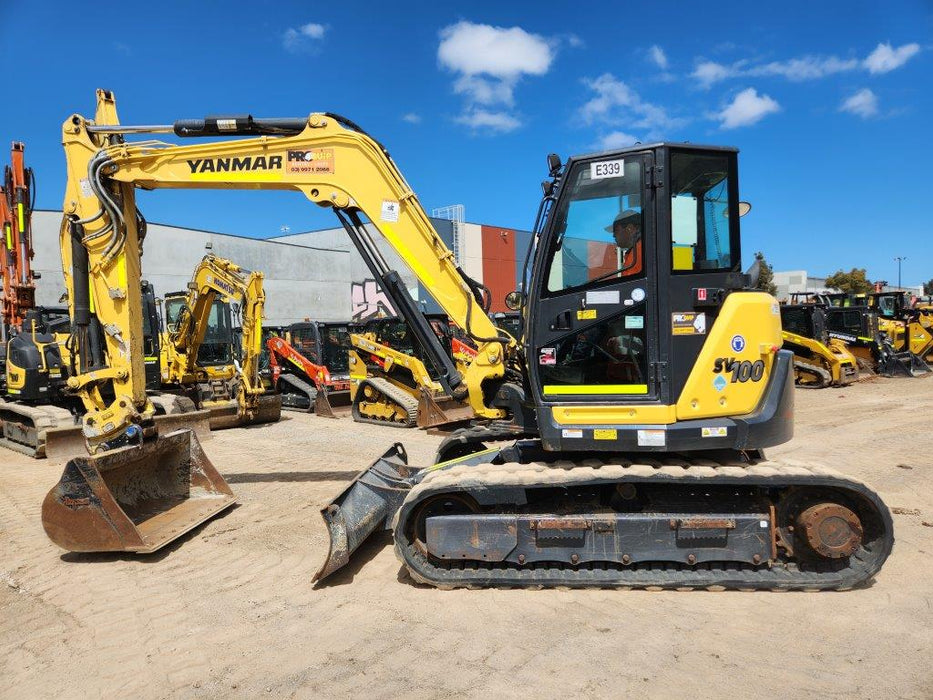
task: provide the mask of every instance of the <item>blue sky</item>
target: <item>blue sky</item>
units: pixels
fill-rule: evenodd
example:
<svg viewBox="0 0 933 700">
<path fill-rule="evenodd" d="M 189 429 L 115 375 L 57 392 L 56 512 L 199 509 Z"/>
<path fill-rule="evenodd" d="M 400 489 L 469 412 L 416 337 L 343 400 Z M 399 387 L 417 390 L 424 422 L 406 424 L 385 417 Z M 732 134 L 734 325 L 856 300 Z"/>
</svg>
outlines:
<svg viewBox="0 0 933 700">
<path fill-rule="evenodd" d="M 904 256 L 903 283 L 912 285 L 933 278 L 933 236 L 927 163 L 933 162 L 933 6 L 928 2 L 873 2 L 697 3 L 565 2 L 464 3 L 160 2 L 78 6 L 53 0 L 0 0 L 0 53 L 8 70 L 0 120 L 0 138 L 27 142 L 27 161 L 38 173 L 40 208 L 60 208 L 64 181 L 60 125 L 72 112 L 93 115 L 95 87 L 114 90 L 122 123 L 162 123 L 222 112 L 287 117 L 328 110 L 346 115 L 385 143 L 427 209 L 462 202 L 469 221 L 529 229 L 535 212 L 548 151 L 566 155 L 661 138 L 739 146 L 742 196 L 754 206 L 743 222 L 745 265 L 760 248 L 777 269 L 808 269 L 812 275 L 865 266 L 871 279 L 897 280 L 896 256 Z M 335 225 L 333 218 L 291 193 L 157 192 L 140 194 L 140 204 L 149 220 L 259 237 Z"/>
</svg>

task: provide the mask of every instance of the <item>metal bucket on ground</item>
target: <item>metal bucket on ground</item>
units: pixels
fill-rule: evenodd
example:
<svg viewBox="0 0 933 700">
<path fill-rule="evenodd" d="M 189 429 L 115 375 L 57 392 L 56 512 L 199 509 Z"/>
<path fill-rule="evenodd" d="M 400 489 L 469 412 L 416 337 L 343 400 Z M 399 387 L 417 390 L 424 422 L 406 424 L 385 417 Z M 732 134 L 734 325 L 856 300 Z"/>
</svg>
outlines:
<svg viewBox="0 0 933 700">
<path fill-rule="evenodd" d="M 124 447 L 98 456 L 80 456 L 69 461 L 59 482 L 47 495 L 42 507 L 42 523 L 48 537 L 63 549 L 75 552 L 126 551 L 144 553 L 154 552 L 234 504 L 235 498 L 229 486 L 204 453 L 194 431 L 180 430 L 139 446 Z"/>
</svg>

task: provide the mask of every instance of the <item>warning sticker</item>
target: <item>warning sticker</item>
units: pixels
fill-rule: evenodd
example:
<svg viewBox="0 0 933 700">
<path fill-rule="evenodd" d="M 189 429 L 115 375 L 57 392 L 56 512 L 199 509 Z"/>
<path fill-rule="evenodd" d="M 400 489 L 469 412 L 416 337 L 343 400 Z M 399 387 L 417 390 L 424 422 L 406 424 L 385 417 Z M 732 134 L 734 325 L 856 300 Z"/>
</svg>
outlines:
<svg viewBox="0 0 933 700">
<path fill-rule="evenodd" d="M 562 429 L 562 438 L 583 438 L 583 429 Z"/>
<path fill-rule="evenodd" d="M 625 316 L 625 321 L 624 325 L 626 329 L 644 329 L 644 316 Z"/>
<path fill-rule="evenodd" d="M 550 366 L 556 365 L 556 348 L 552 347 L 543 347 L 539 349 L 539 365 Z"/>
<path fill-rule="evenodd" d="M 674 312 L 672 315 L 672 335 L 702 335 L 706 334 L 706 320 L 705 313 L 701 312 Z"/>
<path fill-rule="evenodd" d="M 287 150 L 286 174 L 301 174 L 305 175 L 318 174 L 331 174 L 335 173 L 334 148 L 319 148 L 321 149 L 298 150 Z"/>
<path fill-rule="evenodd" d="M 383 200 L 382 204 L 380 217 L 382 221 L 392 223 L 398 222 L 400 206 L 398 201 L 390 200 Z"/>
<path fill-rule="evenodd" d="M 594 429 L 593 433 L 595 440 L 617 440 L 617 429 Z"/>
<path fill-rule="evenodd" d="M 577 320 L 593 320 L 597 318 L 597 313 L 596 309 L 586 309 L 577 311 Z"/>
<path fill-rule="evenodd" d="M 701 435 L 703 438 L 716 437 L 727 437 L 727 427 L 701 427 Z"/>
</svg>

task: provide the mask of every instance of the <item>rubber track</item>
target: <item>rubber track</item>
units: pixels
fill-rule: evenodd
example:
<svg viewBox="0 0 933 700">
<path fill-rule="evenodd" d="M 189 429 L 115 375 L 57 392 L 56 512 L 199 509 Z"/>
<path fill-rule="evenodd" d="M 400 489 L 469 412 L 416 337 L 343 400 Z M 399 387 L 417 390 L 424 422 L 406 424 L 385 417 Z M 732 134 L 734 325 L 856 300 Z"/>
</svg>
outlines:
<svg viewBox="0 0 933 700">
<path fill-rule="evenodd" d="M 477 424 L 454 431 L 442 441 L 438 448 L 434 461 L 435 465 L 453 458 L 449 456 L 452 450 L 459 452 L 458 456 L 463 456 L 463 452 L 458 448 L 475 445 L 476 449 L 470 451 L 479 451 L 484 444 L 494 442 L 513 441 L 519 439 L 539 437 L 536 431 L 524 431 L 510 423 L 491 422 Z"/>
<path fill-rule="evenodd" d="M 829 372 L 822 368 L 817 366 L 799 361 L 795 361 L 794 364 L 795 369 L 819 377 L 821 384 L 794 383 L 796 387 L 808 389 L 819 389 L 829 387 L 832 383 L 832 376 Z"/>
<path fill-rule="evenodd" d="M 282 373 L 279 377 L 279 381 L 283 382 L 305 394 L 309 401 L 309 408 L 305 409 L 283 405 L 281 409 L 285 410 L 298 411 L 308 413 L 314 413 L 314 404 L 317 394 L 317 388 L 294 375 L 286 373 Z"/>
<path fill-rule="evenodd" d="M 44 458 L 46 454 L 46 434 L 49 429 L 60 427 L 71 427 L 75 426 L 74 417 L 67 409 L 50 405 L 39 405 L 35 406 L 0 400 L 0 421 L 5 421 L 8 415 L 25 417 L 37 429 L 37 444 L 19 442 L 7 438 L 4 432 L 0 432 L 0 445 L 7 448 L 35 458 Z"/>
<path fill-rule="evenodd" d="M 353 419 L 358 422 L 407 428 L 415 427 L 417 423 L 418 409 L 418 401 L 386 379 L 375 377 L 362 381 L 357 391 L 356 395 L 360 400 L 363 396 L 363 388 L 368 384 L 386 397 L 400 406 L 407 412 L 407 420 L 403 423 L 368 417 L 359 412 L 359 401 L 354 401 L 352 411 Z"/>
<path fill-rule="evenodd" d="M 692 456 L 675 463 L 680 456 L 669 454 L 667 463 L 618 464 L 591 458 L 580 463 L 566 462 L 462 466 L 443 469 L 428 474 L 410 493 L 393 520 L 396 554 L 416 582 L 443 588 L 530 587 L 570 587 L 769 590 L 848 590 L 868 580 L 878 571 L 893 547 L 893 526 L 889 510 L 866 484 L 827 468 L 796 462 L 721 463 Z M 544 485 L 549 486 L 613 483 L 626 478 L 641 482 L 722 484 L 782 488 L 790 486 L 836 487 L 860 494 L 875 507 L 885 535 L 862 546 L 843 567 L 829 562 L 822 570 L 790 564 L 752 566 L 739 563 L 689 565 L 670 562 L 646 563 L 634 565 L 597 564 L 574 566 L 569 564 L 518 566 L 509 563 L 455 562 L 449 567 L 437 567 L 406 540 L 407 523 L 404 519 L 414 512 L 418 502 L 435 495 L 508 487 Z"/>
</svg>

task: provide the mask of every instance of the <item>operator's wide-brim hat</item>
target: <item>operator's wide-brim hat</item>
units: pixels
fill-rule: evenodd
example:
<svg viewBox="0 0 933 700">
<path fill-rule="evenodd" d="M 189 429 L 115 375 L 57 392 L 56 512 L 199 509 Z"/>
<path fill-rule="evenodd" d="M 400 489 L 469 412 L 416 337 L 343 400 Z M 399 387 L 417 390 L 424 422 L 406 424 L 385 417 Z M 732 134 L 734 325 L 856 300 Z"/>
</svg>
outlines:
<svg viewBox="0 0 933 700">
<path fill-rule="evenodd" d="M 640 223 L 641 213 L 634 210 L 624 210 L 617 215 L 613 221 L 613 223 L 604 229 L 611 234 L 616 224 L 632 222 L 637 224 Z"/>
</svg>

